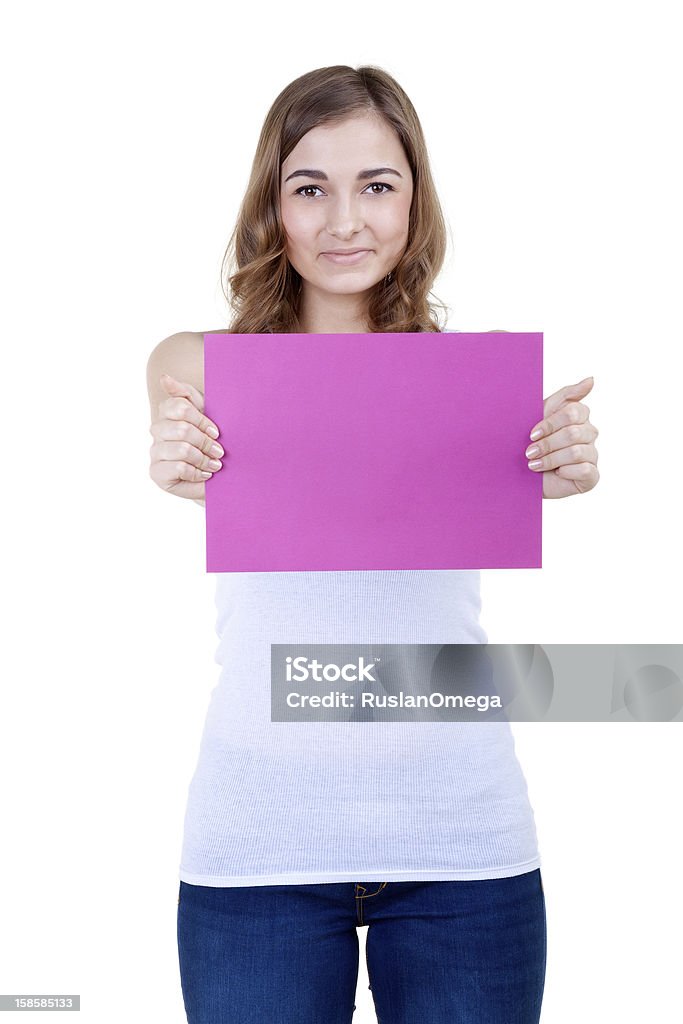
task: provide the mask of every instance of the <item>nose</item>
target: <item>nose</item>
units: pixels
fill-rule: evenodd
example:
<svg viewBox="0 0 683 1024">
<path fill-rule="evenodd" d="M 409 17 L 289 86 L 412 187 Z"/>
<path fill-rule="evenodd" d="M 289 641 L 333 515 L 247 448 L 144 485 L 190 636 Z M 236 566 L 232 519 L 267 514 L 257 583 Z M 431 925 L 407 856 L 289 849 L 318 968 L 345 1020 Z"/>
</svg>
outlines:
<svg viewBox="0 0 683 1024">
<path fill-rule="evenodd" d="M 342 239 L 347 239 L 362 230 L 365 225 L 365 220 L 361 203 L 359 196 L 351 198 L 339 198 L 328 205 L 327 231 L 333 236 Z"/>
</svg>

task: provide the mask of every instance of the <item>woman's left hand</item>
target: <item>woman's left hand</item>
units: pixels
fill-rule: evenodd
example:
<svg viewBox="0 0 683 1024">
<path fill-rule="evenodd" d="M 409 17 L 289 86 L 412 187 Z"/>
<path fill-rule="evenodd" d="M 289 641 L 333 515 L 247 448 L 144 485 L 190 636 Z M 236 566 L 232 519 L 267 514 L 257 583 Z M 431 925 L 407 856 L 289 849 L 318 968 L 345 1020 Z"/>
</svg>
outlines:
<svg viewBox="0 0 683 1024">
<path fill-rule="evenodd" d="M 594 380 L 590 377 L 576 384 L 564 387 L 544 400 L 543 419 L 533 427 L 530 433 L 531 441 L 525 452 L 531 471 L 543 473 L 543 498 L 561 498 L 590 490 L 597 484 L 599 477 L 597 466 L 598 455 L 594 442 L 599 432 L 589 419 L 590 409 L 580 401 L 593 388 Z M 540 434 L 533 436 L 540 429 Z"/>
</svg>

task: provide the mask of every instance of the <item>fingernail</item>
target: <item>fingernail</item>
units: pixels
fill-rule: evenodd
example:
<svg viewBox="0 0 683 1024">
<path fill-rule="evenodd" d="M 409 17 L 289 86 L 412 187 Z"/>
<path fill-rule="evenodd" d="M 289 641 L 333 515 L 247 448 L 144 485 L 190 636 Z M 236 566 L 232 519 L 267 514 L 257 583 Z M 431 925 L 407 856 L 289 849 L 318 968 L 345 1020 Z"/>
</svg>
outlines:
<svg viewBox="0 0 683 1024">
<path fill-rule="evenodd" d="M 540 449 L 538 445 L 533 445 L 528 447 L 525 454 L 528 459 L 532 458 L 540 453 Z"/>
<path fill-rule="evenodd" d="M 537 428 L 530 433 L 530 440 L 536 440 L 543 435 L 543 431 L 541 428 Z"/>
<path fill-rule="evenodd" d="M 212 426 L 207 427 L 207 432 L 211 437 L 215 439 L 219 436 L 219 432 L 216 427 Z"/>
</svg>

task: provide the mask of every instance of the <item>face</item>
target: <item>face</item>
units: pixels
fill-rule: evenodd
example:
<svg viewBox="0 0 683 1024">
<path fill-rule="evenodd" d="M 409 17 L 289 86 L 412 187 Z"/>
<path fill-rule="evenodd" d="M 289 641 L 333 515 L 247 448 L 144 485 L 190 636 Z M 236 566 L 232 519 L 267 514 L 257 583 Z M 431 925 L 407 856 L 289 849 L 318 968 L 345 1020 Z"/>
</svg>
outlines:
<svg viewBox="0 0 683 1024">
<path fill-rule="evenodd" d="M 287 257 L 304 281 L 303 287 L 330 293 L 350 295 L 368 291 L 397 265 L 407 243 L 410 206 L 413 192 L 412 174 L 397 134 L 383 119 L 366 114 L 352 117 L 339 124 L 315 127 L 302 138 L 282 165 L 280 198 L 282 223 L 287 236 Z M 336 250 L 364 250 L 356 255 L 325 255 Z"/>
</svg>

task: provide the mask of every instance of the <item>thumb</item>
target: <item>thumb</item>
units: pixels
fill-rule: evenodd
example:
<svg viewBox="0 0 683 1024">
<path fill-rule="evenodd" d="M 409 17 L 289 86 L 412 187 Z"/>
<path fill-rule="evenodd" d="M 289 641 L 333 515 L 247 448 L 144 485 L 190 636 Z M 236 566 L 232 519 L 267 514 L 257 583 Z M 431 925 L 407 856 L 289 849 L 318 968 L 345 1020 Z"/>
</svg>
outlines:
<svg viewBox="0 0 683 1024">
<path fill-rule="evenodd" d="M 554 412 L 564 407 L 565 403 L 573 401 L 577 401 L 585 396 L 593 388 L 594 380 L 592 376 L 586 378 L 575 384 L 563 387 L 546 398 L 544 402 L 544 417 L 547 417 Z"/>
<path fill-rule="evenodd" d="M 575 384 L 565 388 L 566 397 L 581 397 L 589 393 L 592 389 L 594 385 L 594 378 L 590 376 Z"/>
<path fill-rule="evenodd" d="M 160 377 L 160 382 L 162 386 L 171 396 L 179 396 L 188 398 L 195 407 L 202 413 L 204 409 L 204 397 L 202 393 L 191 384 L 187 382 L 182 382 L 177 380 L 167 373 L 163 373 Z"/>
<path fill-rule="evenodd" d="M 546 416 L 555 411 L 561 408 L 568 402 L 578 401 L 586 396 L 592 389 L 594 385 L 594 380 L 592 376 L 583 379 L 575 384 L 563 387 L 546 401 L 546 409 L 543 411 Z"/>
</svg>

